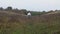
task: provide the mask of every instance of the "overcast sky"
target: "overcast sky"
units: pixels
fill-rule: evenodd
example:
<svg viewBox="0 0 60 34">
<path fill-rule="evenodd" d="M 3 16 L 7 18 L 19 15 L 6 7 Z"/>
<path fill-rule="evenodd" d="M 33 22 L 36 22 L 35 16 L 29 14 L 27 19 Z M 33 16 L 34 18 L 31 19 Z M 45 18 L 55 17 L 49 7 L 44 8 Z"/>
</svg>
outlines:
<svg viewBox="0 0 60 34">
<path fill-rule="evenodd" d="M 7 8 L 5 7 L 12 6 L 14 8 L 23 9 L 32 10 L 36 11 L 35 10 L 39 11 L 44 10 L 53 10 L 58 9 L 59 11 L 60 7 L 60 0 L 0 0 L 0 7 Z"/>
</svg>

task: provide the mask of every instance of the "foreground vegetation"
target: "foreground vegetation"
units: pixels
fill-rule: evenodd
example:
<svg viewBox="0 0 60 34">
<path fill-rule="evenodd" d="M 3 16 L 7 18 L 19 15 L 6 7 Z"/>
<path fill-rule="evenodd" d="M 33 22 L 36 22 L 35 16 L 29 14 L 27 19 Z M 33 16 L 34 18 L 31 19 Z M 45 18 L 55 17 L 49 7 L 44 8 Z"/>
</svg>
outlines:
<svg viewBox="0 0 60 34">
<path fill-rule="evenodd" d="M 26 16 L 22 16 L 26 14 L 21 13 L 20 11 L 20 13 L 15 11 L 9 11 L 3 10 L 5 11 L 0 11 L 0 34 L 60 34 L 60 15 L 59 11 L 51 12 L 47 12 L 46 13 L 44 12 L 39 13 L 41 12 L 32 12 L 32 16 L 30 18 Z M 22 15 L 20 14 L 24 14 Z M 24 11 L 24 13 L 25 13 L 25 12 Z"/>
</svg>

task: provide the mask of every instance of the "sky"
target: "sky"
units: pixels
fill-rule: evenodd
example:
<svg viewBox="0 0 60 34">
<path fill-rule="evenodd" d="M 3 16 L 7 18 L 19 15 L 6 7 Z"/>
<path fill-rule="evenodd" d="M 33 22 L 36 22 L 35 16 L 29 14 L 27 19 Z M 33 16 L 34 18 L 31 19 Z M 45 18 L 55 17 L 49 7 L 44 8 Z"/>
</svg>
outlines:
<svg viewBox="0 0 60 34">
<path fill-rule="evenodd" d="M 0 7 L 7 8 L 5 7 L 12 6 L 13 8 L 24 9 L 25 9 L 33 11 L 43 11 L 46 10 L 44 11 L 53 10 L 57 10 L 55 9 L 59 10 L 60 8 L 60 0 L 0 0 Z"/>
</svg>

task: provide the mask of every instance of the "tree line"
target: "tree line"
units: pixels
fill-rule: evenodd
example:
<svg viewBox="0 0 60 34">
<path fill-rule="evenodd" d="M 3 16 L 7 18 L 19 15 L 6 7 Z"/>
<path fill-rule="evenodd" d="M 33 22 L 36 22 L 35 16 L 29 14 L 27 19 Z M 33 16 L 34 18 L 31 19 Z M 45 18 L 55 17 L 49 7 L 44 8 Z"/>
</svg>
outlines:
<svg viewBox="0 0 60 34">
<path fill-rule="evenodd" d="M 47 14 L 45 13 L 55 12 L 53 10 L 47 11 L 38 11 L 40 12 L 36 11 L 29 11 L 25 9 L 21 9 L 15 8 L 14 9 L 10 6 L 8 6 L 8 7 L 4 9 L 3 7 L 0 7 L 0 11 L 12 11 L 18 13 L 25 14 L 25 15 L 29 12 L 31 12 L 33 16 L 36 15 Z M 54 10 L 56 11 L 60 11 L 60 10 Z"/>
</svg>

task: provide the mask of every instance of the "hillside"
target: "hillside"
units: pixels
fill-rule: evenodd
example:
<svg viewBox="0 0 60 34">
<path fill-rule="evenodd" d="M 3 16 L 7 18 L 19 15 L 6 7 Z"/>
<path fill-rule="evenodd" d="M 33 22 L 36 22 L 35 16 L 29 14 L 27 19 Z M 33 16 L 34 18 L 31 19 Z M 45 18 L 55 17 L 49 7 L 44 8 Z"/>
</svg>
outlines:
<svg viewBox="0 0 60 34">
<path fill-rule="evenodd" d="M 13 12 L 1 11 L 0 12 L 0 34 L 60 34 L 60 13 L 58 12 L 54 12 L 41 15 L 33 16 L 32 15 L 29 19 L 27 16 Z M 53 14 L 52 15 L 52 13 L 53 13 Z"/>
</svg>

